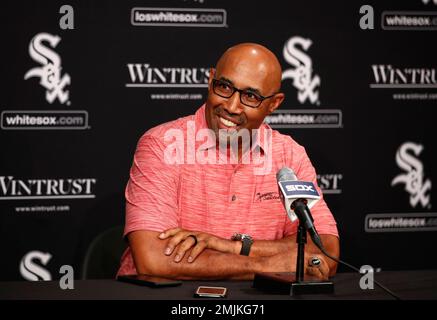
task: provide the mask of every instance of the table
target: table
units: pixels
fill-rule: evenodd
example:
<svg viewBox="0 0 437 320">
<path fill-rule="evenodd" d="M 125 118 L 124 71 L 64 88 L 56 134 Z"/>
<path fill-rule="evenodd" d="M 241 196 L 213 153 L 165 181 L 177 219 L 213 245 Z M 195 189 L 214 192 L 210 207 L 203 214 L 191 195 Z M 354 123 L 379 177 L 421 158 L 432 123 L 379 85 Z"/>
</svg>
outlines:
<svg viewBox="0 0 437 320">
<path fill-rule="evenodd" d="M 119 282 L 111 279 L 105 280 L 75 280 L 73 289 L 61 290 L 58 281 L 31 282 L 25 281 L 12 281 L 0 282 L 0 300 L 90 300 L 198 300 L 203 300 L 192 296 L 195 290 L 199 285 L 223 286 L 228 288 L 228 296 L 224 300 L 245 300 L 249 301 L 262 300 L 310 300 L 314 299 L 323 300 L 376 300 L 393 299 L 390 295 L 375 285 L 373 290 L 362 290 L 359 285 L 359 281 L 362 275 L 357 273 L 339 273 L 333 279 L 336 291 L 332 294 L 325 294 L 294 296 L 273 294 L 260 291 L 252 287 L 252 281 L 183 281 L 183 285 L 176 287 L 152 288 Z M 375 279 L 390 289 L 402 299 L 408 300 L 413 299 L 437 299 L 437 270 L 417 270 L 413 271 L 384 271 L 375 274 Z M 206 300 L 211 300 L 211 298 L 202 298 Z"/>
</svg>

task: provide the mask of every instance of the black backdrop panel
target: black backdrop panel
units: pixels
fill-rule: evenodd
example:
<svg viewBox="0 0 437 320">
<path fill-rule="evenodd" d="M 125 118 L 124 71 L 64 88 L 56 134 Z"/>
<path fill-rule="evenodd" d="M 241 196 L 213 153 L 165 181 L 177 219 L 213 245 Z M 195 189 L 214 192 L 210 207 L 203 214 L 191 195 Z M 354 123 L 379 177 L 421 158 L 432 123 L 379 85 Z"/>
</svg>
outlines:
<svg viewBox="0 0 437 320">
<path fill-rule="evenodd" d="M 350 1 L 346 4 L 339 1 L 179 1 L 72 1 L 68 3 L 74 11 L 74 29 L 61 29 L 59 22 L 64 14 L 59 12 L 63 2 L 57 1 L 2 2 L 0 13 L 2 47 L 1 51 L 0 208 L 0 247 L 2 254 L 0 280 L 59 279 L 59 268 L 66 264 L 74 266 L 75 277 L 80 277 L 84 255 L 92 239 L 106 229 L 124 223 L 124 190 L 136 143 L 146 130 L 160 123 L 193 113 L 205 101 L 208 72 L 226 48 L 241 42 L 257 42 L 265 45 L 278 55 L 284 72 L 300 69 L 308 75 L 299 88 L 298 80 L 286 76 L 281 86 L 287 97 L 279 111 L 267 119 L 271 125 L 304 145 L 317 171 L 327 201 L 337 220 L 341 239 L 342 258 L 358 266 L 367 265 L 383 269 L 437 268 L 433 245 L 436 238 L 437 220 L 433 204 L 436 194 L 433 187 L 436 159 L 433 129 L 437 100 L 435 22 L 414 27 L 403 16 L 405 12 L 434 15 L 437 7 L 432 1 Z M 196 14 L 206 19 L 205 25 L 148 25 L 145 14 L 153 12 Z M 366 4 L 374 9 L 374 30 L 360 29 L 360 7 Z M 388 12 L 397 12 L 391 22 L 400 30 L 385 30 L 381 21 Z M 296 62 L 291 62 L 284 52 L 284 45 Z M 38 116 L 49 123 L 32 124 Z"/>
</svg>

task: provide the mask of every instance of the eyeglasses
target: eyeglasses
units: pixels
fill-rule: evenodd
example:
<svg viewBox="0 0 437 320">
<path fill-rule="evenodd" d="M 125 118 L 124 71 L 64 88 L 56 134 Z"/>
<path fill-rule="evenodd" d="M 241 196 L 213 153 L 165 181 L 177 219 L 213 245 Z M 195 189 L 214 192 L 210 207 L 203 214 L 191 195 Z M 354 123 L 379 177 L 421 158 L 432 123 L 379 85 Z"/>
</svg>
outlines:
<svg viewBox="0 0 437 320">
<path fill-rule="evenodd" d="M 262 102 L 266 99 L 273 97 L 276 93 L 272 95 L 268 96 L 263 96 L 256 93 L 250 90 L 246 90 L 238 89 L 233 86 L 227 82 L 216 79 L 212 80 L 213 85 L 213 89 L 214 93 L 221 97 L 226 98 L 230 98 L 237 90 L 240 94 L 240 102 L 244 105 L 254 108 L 258 108 Z"/>
</svg>

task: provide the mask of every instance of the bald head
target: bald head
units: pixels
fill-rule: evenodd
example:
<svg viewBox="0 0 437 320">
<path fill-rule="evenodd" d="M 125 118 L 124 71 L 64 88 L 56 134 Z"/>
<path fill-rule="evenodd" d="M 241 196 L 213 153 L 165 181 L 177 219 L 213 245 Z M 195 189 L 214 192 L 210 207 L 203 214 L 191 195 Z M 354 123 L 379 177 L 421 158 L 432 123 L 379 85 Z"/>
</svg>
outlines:
<svg viewBox="0 0 437 320">
<path fill-rule="evenodd" d="M 265 79 L 271 83 L 271 89 L 277 92 L 280 90 L 282 73 L 281 66 L 275 54 L 265 47 L 259 44 L 253 43 L 241 43 L 227 49 L 217 62 L 216 69 L 218 74 L 220 74 L 223 68 L 228 67 L 237 68 L 251 67 L 254 76 Z"/>
</svg>

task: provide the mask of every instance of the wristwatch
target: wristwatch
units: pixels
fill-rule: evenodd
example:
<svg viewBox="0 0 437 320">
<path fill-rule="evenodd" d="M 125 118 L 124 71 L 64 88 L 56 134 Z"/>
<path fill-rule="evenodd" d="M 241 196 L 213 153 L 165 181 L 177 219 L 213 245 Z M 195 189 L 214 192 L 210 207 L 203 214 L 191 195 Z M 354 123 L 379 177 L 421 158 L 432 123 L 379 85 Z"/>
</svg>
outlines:
<svg viewBox="0 0 437 320">
<path fill-rule="evenodd" d="M 245 234 L 235 233 L 231 238 L 231 240 L 236 241 L 241 241 L 242 243 L 242 247 L 240 253 L 240 255 L 243 255 L 248 256 L 250 252 L 251 247 L 253 243 L 253 240 L 251 236 L 247 234 Z"/>
</svg>

